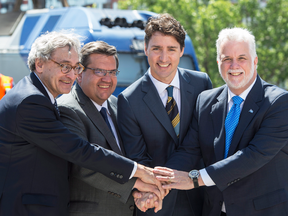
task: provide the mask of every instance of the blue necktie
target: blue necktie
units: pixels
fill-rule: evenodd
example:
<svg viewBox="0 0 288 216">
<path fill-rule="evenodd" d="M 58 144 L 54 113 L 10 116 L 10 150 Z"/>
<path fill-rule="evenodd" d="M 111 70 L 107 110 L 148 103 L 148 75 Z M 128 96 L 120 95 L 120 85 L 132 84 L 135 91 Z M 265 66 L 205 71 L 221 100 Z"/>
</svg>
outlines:
<svg viewBox="0 0 288 216">
<path fill-rule="evenodd" d="M 60 117 L 60 112 L 58 108 L 56 100 L 55 99 L 54 105 L 57 112 Z"/>
<path fill-rule="evenodd" d="M 170 119 L 175 132 L 177 136 L 178 137 L 179 137 L 180 125 L 180 117 L 178 109 L 176 102 L 173 97 L 173 86 L 168 86 L 166 89 L 168 93 L 168 97 L 166 105 L 166 108 L 165 108 Z"/>
<path fill-rule="evenodd" d="M 100 113 L 104 119 L 108 127 L 113 135 L 114 136 L 113 132 L 111 128 L 111 126 L 108 120 L 106 108 L 104 107 L 102 107 L 100 111 Z"/>
<path fill-rule="evenodd" d="M 240 106 L 240 105 L 243 101 L 243 99 L 242 98 L 238 96 L 234 96 L 233 98 L 232 96 L 233 104 L 225 120 L 225 130 L 226 134 L 225 149 L 225 153 L 224 158 L 227 158 L 228 153 L 230 146 L 234 133 L 235 130 L 238 124 L 241 111 Z"/>
</svg>

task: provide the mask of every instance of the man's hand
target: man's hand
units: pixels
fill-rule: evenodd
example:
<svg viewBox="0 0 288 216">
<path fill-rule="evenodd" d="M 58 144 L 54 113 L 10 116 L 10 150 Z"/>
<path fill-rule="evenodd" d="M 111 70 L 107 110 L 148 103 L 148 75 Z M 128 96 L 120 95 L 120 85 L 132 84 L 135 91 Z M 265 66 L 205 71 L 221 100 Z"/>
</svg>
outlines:
<svg viewBox="0 0 288 216">
<path fill-rule="evenodd" d="M 139 190 L 137 191 L 146 192 L 151 192 L 155 194 L 160 198 L 162 196 L 157 186 L 155 185 L 145 183 L 141 180 L 138 178 L 135 183 L 133 189 L 135 188 Z"/>
<path fill-rule="evenodd" d="M 138 177 L 139 178 L 144 182 L 149 184 L 153 184 L 157 186 L 160 192 L 161 196 L 159 197 L 161 200 L 165 197 L 166 193 L 162 187 L 161 182 L 155 178 L 152 168 L 146 167 L 140 164 L 137 164 L 137 169 L 135 175 L 134 173 L 134 177 Z M 169 172 L 168 170 L 167 172 Z"/>
<path fill-rule="evenodd" d="M 159 200 L 159 199 L 155 194 L 151 193 L 147 192 L 149 193 L 144 192 L 134 191 L 132 194 L 134 198 L 134 201 L 138 209 L 144 212 L 145 212 L 150 208 L 154 208 L 155 206 L 154 212 L 156 213 L 160 210 L 162 209 L 162 200 Z"/>
<path fill-rule="evenodd" d="M 164 182 L 162 187 L 165 189 L 173 189 L 171 188 L 182 190 L 187 190 L 195 188 L 192 180 L 188 175 L 188 172 L 173 170 L 168 168 L 162 167 L 155 167 L 153 171 L 157 176 L 156 177 L 158 180 Z M 199 185 L 199 186 L 203 186 L 204 184 L 200 175 L 198 179 Z M 172 176 L 171 174 L 172 172 Z"/>
</svg>

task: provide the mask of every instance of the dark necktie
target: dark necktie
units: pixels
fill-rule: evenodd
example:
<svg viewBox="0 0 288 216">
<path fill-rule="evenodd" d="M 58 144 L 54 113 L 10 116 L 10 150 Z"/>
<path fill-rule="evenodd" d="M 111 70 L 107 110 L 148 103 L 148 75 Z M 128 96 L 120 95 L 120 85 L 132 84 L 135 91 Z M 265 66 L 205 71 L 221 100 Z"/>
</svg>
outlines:
<svg viewBox="0 0 288 216">
<path fill-rule="evenodd" d="M 113 135 L 114 136 L 111 126 L 108 120 L 107 113 L 107 111 L 105 107 L 102 107 L 100 111 L 100 113 L 105 121 L 110 130 Z"/>
<path fill-rule="evenodd" d="M 168 86 L 166 89 L 168 93 L 168 99 L 166 105 L 166 110 L 168 115 L 170 119 L 175 132 L 177 136 L 178 137 L 179 137 L 180 125 L 180 117 L 178 109 L 176 102 L 173 97 L 173 86 Z"/>
<path fill-rule="evenodd" d="M 55 99 L 54 105 L 57 112 L 60 117 L 60 112 L 58 108 L 56 100 Z"/>
<path fill-rule="evenodd" d="M 231 142 L 236 128 L 238 124 L 241 110 L 240 108 L 240 104 L 241 104 L 243 100 L 242 98 L 238 96 L 234 96 L 233 98 L 232 96 L 233 104 L 225 120 L 225 130 L 226 134 L 225 147 L 225 151 L 224 158 L 226 158 L 227 157 Z"/>
</svg>

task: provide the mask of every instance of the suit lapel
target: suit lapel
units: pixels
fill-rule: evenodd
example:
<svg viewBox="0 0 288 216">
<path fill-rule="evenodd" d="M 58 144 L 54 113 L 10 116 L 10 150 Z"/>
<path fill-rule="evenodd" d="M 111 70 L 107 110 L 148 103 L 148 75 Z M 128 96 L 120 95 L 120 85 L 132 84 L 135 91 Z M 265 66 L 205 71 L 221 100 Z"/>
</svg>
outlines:
<svg viewBox="0 0 288 216">
<path fill-rule="evenodd" d="M 76 83 L 72 90 L 72 92 L 79 104 L 86 114 L 95 126 L 103 135 L 107 141 L 107 142 L 113 151 L 117 153 L 122 155 L 122 153 L 119 148 L 114 137 L 112 133 L 106 124 L 106 123 L 101 115 L 90 99 L 84 94 L 80 86 Z"/>
<path fill-rule="evenodd" d="M 194 98 L 194 93 L 195 95 L 194 88 L 195 87 L 190 84 L 190 77 L 183 70 L 179 69 L 180 90 L 181 94 L 180 93 L 181 99 L 181 105 L 180 120 L 180 130 L 179 143 L 183 143 L 182 142 L 186 134 L 186 130 L 181 130 L 181 128 L 189 128 L 190 122 L 191 124 L 191 122 L 187 120 L 191 118 L 187 115 L 193 115 L 192 109 L 193 111 L 196 98 Z M 182 118 L 181 116 L 184 116 L 185 113 L 186 118 Z"/>
<path fill-rule="evenodd" d="M 32 82 L 32 84 L 38 88 L 41 93 L 45 95 L 50 102 L 51 102 L 50 98 L 46 90 L 43 85 L 33 72 L 30 73 L 30 78 Z M 53 106 L 54 112 L 56 116 L 57 119 L 60 120 L 60 117 L 58 112 L 54 106 L 55 105 L 51 103 Z"/>
<path fill-rule="evenodd" d="M 211 115 L 215 137 L 214 142 L 214 149 L 215 153 L 216 161 L 222 160 L 224 158 L 225 138 L 225 129 L 224 125 L 227 111 L 227 102 L 228 88 L 226 85 L 221 93 L 217 98 L 217 102 L 213 105 L 212 106 L 211 111 Z"/>
<path fill-rule="evenodd" d="M 162 125 L 169 134 L 174 141 L 177 146 L 178 142 L 178 139 L 175 132 L 173 127 L 164 107 L 157 91 L 148 74 L 149 73 L 146 73 L 143 78 L 142 83 L 142 91 L 146 93 L 143 99 L 144 102 L 154 115 L 155 117 Z"/>
<path fill-rule="evenodd" d="M 232 139 L 228 154 L 228 156 L 234 154 L 241 138 L 248 125 L 255 116 L 259 110 L 259 106 L 256 103 L 262 100 L 262 88 L 261 80 L 259 76 L 257 76 L 257 80 L 255 84 L 247 96 L 242 109 L 239 121 L 239 123 L 236 129 Z"/>
<path fill-rule="evenodd" d="M 108 104 L 108 108 L 111 115 L 111 118 L 115 127 L 118 138 L 119 144 L 121 148 L 121 151 L 118 146 L 117 144 L 117 148 L 119 149 L 120 153 L 117 154 L 125 155 L 124 154 L 124 148 L 121 137 L 120 136 L 119 129 L 118 131 L 117 118 L 117 109 L 116 105 L 111 102 L 109 98 L 108 98 L 107 102 Z"/>
</svg>

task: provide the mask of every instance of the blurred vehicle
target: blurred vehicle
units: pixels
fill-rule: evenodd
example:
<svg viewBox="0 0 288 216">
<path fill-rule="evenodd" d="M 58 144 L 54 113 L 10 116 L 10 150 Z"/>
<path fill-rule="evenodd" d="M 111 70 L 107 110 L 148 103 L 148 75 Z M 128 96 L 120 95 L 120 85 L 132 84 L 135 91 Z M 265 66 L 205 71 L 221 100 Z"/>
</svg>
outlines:
<svg viewBox="0 0 288 216">
<path fill-rule="evenodd" d="M 27 58 L 32 44 L 37 37 L 43 33 L 50 31 L 70 30 L 74 28 L 74 32 L 83 36 L 84 38 L 83 42 L 85 43 L 98 40 L 102 40 L 116 47 L 118 52 L 120 65 L 119 66 L 120 73 L 118 77 L 118 85 L 113 95 L 117 95 L 125 88 L 143 75 L 149 67 L 144 51 L 144 30 L 146 22 L 149 17 L 157 14 L 148 11 L 128 10 L 100 9 L 77 7 L 67 7 L 69 8 L 31 10 L 24 12 L 13 12 L 4 14 L 0 14 L 0 72 L 5 74 L 14 78 L 14 82 L 16 83 L 25 76 L 29 74 L 29 70 L 27 66 Z M 181 58 L 179 66 L 190 69 L 199 70 L 198 64 L 192 42 L 187 34 L 185 42 L 185 48 L 183 57 Z"/>
</svg>

